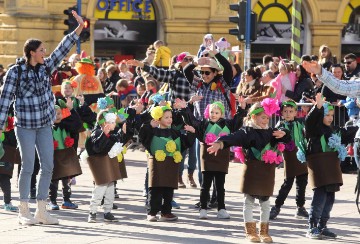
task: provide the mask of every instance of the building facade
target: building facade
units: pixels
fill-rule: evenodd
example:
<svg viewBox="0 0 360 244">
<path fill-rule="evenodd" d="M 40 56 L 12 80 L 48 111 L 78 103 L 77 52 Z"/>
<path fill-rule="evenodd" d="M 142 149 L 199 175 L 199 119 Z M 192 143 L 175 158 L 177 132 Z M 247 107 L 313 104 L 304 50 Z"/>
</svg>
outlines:
<svg viewBox="0 0 360 244">
<path fill-rule="evenodd" d="M 229 4 L 239 2 L 235 0 L 198 0 L 194 1 L 172 0 L 82 0 L 82 15 L 90 19 L 91 36 L 89 41 L 81 44 L 81 49 L 85 50 L 87 54 L 105 59 L 112 58 L 119 60 L 126 58 L 145 58 L 144 53 L 148 45 L 159 39 L 165 41 L 174 54 L 186 51 L 196 54 L 205 34 L 212 33 L 216 40 L 224 36 L 233 46 L 240 45 L 235 36 L 228 35 L 228 30 L 236 26 L 228 21 L 228 17 L 237 13 L 229 10 Z M 0 63 L 4 65 L 14 62 L 16 57 L 22 56 L 22 48 L 25 40 L 31 37 L 37 38 L 45 42 L 48 50 L 53 50 L 62 38 L 67 27 L 63 22 L 67 17 L 62 11 L 76 4 L 77 0 L 0 0 Z M 327 44 L 335 55 L 340 58 L 350 52 L 356 53 L 360 58 L 360 0 L 303 0 L 302 7 L 301 45 L 303 54 L 318 54 L 319 47 L 323 44 Z M 258 15 L 257 40 L 251 44 L 251 58 L 260 59 L 265 53 L 288 58 L 290 54 L 291 22 L 291 12 L 292 0 L 251 0 L 252 11 Z"/>
</svg>

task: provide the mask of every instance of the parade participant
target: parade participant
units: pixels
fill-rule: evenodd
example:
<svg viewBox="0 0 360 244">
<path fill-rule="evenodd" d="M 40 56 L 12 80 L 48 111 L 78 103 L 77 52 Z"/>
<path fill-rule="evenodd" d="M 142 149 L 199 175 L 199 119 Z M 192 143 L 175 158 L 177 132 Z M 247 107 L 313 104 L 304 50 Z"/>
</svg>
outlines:
<svg viewBox="0 0 360 244">
<path fill-rule="evenodd" d="M 75 209 L 79 207 L 70 200 L 71 192 L 71 178 L 76 176 L 82 174 L 81 168 L 79 162 L 76 152 L 73 146 L 75 140 L 71 137 L 71 133 L 75 135 L 82 126 L 80 117 L 74 108 L 72 100 L 68 96 L 65 108 L 55 105 L 56 113 L 56 117 L 53 128 L 54 148 L 54 167 L 52 179 L 50 186 L 49 196 L 50 200 L 49 207 L 52 210 L 60 210 L 56 200 L 59 182 L 60 179 L 62 183 L 63 202 L 61 206 L 64 209 Z"/>
<path fill-rule="evenodd" d="M 360 79 L 356 79 L 348 81 L 346 80 L 341 80 L 337 79 L 329 72 L 324 69 L 318 64 L 315 62 L 303 62 L 303 66 L 308 72 L 316 74 L 317 78 L 333 91 L 335 91 L 339 94 L 344 96 L 357 97 L 359 100 L 360 94 Z M 355 136 L 354 143 L 354 156 L 358 169 L 360 168 L 360 130 L 358 130 Z M 360 209 L 358 205 L 359 200 L 360 186 L 360 170 L 358 170 L 358 177 L 356 190 L 357 194 L 356 201 L 358 208 L 360 214 Z"/>
<path fill-rule="evenodd" d="M 58 224 L 58 220 L 46 211 L 46 203 L 53 167 L 53 147 L 49 147 L 52 143 L 52 133 L 51 126 L 55 117 L 55 112 L 54 103 L 50 80 L 51 73 L 66 56 L 78 39 L 84 25 L 83 19 L 74 11 L 72 11 L 73 16 L 79 24 L 75 31 L 65 36 L 56 49 L 52 52 L 48 58 L 45 58 L 46 49 L 42 41 L 35 39 L 29 39 L 25 42 L 24 49 L 25 60 L 12 67 L 5 76 L 3 89 L 0 98 L 0 128 L 3 128 L 11 101 L 16 98 L 14 107 L 15 115 L 15 132 L 18 142 L 22 159 L 22 167 L 19 179 L 20 203 L 18 220 L 20 224 L 34 224 L 38 223 L 47 224 Z M 41 170 L 37 193 L 37 208 L 35 214 L 35 218 L 31 215 L 28 204 L 30 187 L 30 181 L 34 163 L 35 153 L 35 147 L 39 155 Z"/>
<path fill-rule="evenodd" d="M 149 207 L 147 215 L 147 220 L 151 222 L 158 221 L 156 216 L 159 211 L 161 211 L 160 221 L 174 221 L 179 218 L 171 212 L 172 207 L 171 202 L 173 198 L 174 190 L 178 188 L 178 180 L 179 164 L 182 159 L 181 153 L 187 148 L 191 146 L 196 136 L 192 133 L 188 133 L 184 134 L 177 130 L 171 128 L 173 120 L 171 108 L 167 106 L 156 106 L 151 111 L 152 121 L 148 124 L 144 124 L 141 128 L 139 134 L 140 141 L 149 152 L 148 162 L 149 172 L 149 190 L 148 195 Z"/>
<path fill-rule="evenodd" d="M 185 110 L 187 113 L 183 115 L 185 118 L 186 127 L 191 126 L 195 129 L 195 133 L 200 142 L 200 154 L 202 178 L 203 178 L 200 194 L 200 210 L 199 219 L 207 219 L 208 199 L 210 198 L 209 193 L 212 181 L 214 180 L 217 193 L 216 198 L 218 204 L 217 208 L 218 210 L 217 217 L 220 219 L 229 219 L 230 217 L 225 208 L 225 191 L 224 187 L 225 183 L 225 177 L 228 172 L 230 157 L 230 148 L 225 149 L 220 151 L 218 155 L 208 154 L 207 149 L 210 144 L 214 142 L 218 137 L 229 134 L 239 129 L 242 125 L 242 119 L 246 114 L 245 110 L 246 102 L 242 103 L 242 108 L 234 119 L 224 119 L 225 115 L 224 105 L 220 102 L 216 101 L 208 105 L 208 107 L 205 111 L 204 120 L 199 120 L 194 117 L 190 109 Z"/>
<path fill-rule="evenodd" d="M 275 181 L 275 171 L 276 165 L 281 163 L 282 157 L 280 154 L 284 147 L 283 143 L 289 142 L 291 137 L 289 131 L 284 128 L 280 128 L 275 129 L 269 128 L 269 120 L 274 113 L 279 110 L 278 100 L 267 98 L 260 103 L 256 103 L 249 108 L 247 116 L 244 120 L 244 127 L 235 133 L 221 137 L 216 141 L 207 149 L 210 154 L 215 153 L 215 156 L 222 149 L 232 146 L 239 146 L 243 148 L 237 151 L 237 156 L 244 164 L 242 168 L 240 187 L 240 192 L 244 193 L 245 197 L 244 206 L 244 218 L 246 235 L 246 239 L 252 242 L 261 242 L 271 243 L 272 239 L 268 232 L 269 231 L 270 197 L 273 193 Z M 258 236 L 256 229 L 256 223 L 253 218 L 253 211 L 255 199 L 259 199 L 260 205 L 260 231 Z"/>
<path fill-rule="evenodd" d="M 104 212 L 104 222 L 114 222 L 118 221 L 111 212 L 114 200 L 114 181 L 115 181 L 121 178 L 119 165 L 117 156 L 122 152 L 122 143 L 120 143 L 121 136 L 120 134 L 120 130 L 115 131 L 117 116 L 116 114 L 108 111 L 103 110 L 98 113 L 97 122 L 99 126 L 94 129 L 90 137 L 86 142 L 85 146 L 86 150 L 81 156 L 82 160 L 86 159 L 89 164 L 90 169 L 94 177 L 95 185 L 90 203 L 90 210 L 88 218 L 88 223 L 96 223 L 96 218 L 97 210 L 100 205 L 104 196 L 104 202 L 103 206 Z"/>
<path fill-rule="evenodd" d="M 13 111 L 10 111 L 7 120 L 4 132 L 2 134 L 0 140 L 0 187 L 4 195 L 3 197 L 4 203 L 3 207 L 5 211 L 17 212 L 19 208 L 11 204 L 11 179 L 13 175 L 14 165 L 17 164 L 17 165 L 21 163 L 21 161 L 19 149 L 17 149 L 17 143 L 14 131 L 14 122 Z"/>
<path fill-rule="evenodd" d="M 304 207 L 305 201 L 305 192 L 308 180 L 308 172 L 306 163 L 302 163 L 297 159 L 296 154 L 299 148 L 305 149 L 306 145 L 304 138 L 304 121 L 296 118 L 297 112 L 297 106 L 294 100 L 289 100 L 282 103 L 280 111 L 281 111 L 282 119 L 275 127 L 283 127 L 289 130 L 291 134 L 291 141 L 285 145 L 285 148 L 283 152 L 284 162 L 284 175 L 285 177 L 284 182 L 281 187 L 275 201 L 275 206 L 272 207 L 270 213 L 270 219 L 276 219 L 284 202 L 286 199 L 293 185 L 295 179 L 296 177 L 296 200 L 297 210 L 295 216 L 297 218 L 308 218 L 308 213 Z"/>
<path fill-rule="evenodd" d="M 307 147 L 304 154 L 300 149 L 298 155 L 298 160 L 308 163 L 309 179 L 310 185 L 313 190 L 313 194 L 309 216 L 309 227 L 306 236 L 311 239 L 332 238 L 336 238 L 337 235 L 328 229 L 327 225 L 334 202 L 335 198 L 335 192 L 339 191 L 340 187 L 343 183 L 340 165 L 340 160 L 344 160 L 347 155 L 347 151 L 344 145 L 352 141 L 358 127 L 350 127 L 337 129 L 332 127 L 332 123 L 334 118 L 334 107 L 323 99 L 321 94 L 316 94 L 316 103 L 309 113 L 305 120 L 305 127 L 307 143 Z"/>
</svg>

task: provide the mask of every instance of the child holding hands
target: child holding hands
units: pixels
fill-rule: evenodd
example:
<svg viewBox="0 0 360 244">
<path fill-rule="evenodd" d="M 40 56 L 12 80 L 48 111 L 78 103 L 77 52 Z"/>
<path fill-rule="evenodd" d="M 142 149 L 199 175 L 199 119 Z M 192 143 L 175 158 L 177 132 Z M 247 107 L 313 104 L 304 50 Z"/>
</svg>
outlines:
<svg viewBox="0 0 360 244">
<path fill-rule="evenodd" d="M 200 212 L 199 219 L 207 219 L 207 209 L 209 196 L 209 192 L 213 179 L 215 179 L 215 186 L 217 193 L 216 195 L 218 204 L 218 210 L 217 217 L 220 219 L 229 219 L 230 217 L 225 208 L 225 191 L 224 187 L 225 183 L 225 177 L 228 172 L 230 157 L 230 148 L 223 149 L 215 156 L 207 152 L 207 148 L 219 137 L 229 134 L 239 129 L 242 125 L 241 121 L 239 118 L 239 112 L 235 115 L 234 119 L 224 119 L 225 115 L 225 110 L 224 106 L 221 102 L 217 101 L 209 104 L 205 110 L 204 117 L 201 121 L 196 119 L 190 109 L 186 109 L 185 123 L 191 125 L 195 128 L 196 133 L 195 133 L 200 142 L 200 155 L 202 178 L 203 178 L 201 187 L 200 198 Z M 245 108 L 246 105 L 244 101 L 243 108 L 239 110 L 245 115 L 246 115 Z M 185 126 L 186 129 L 189 126 Z"/>
<path fill-rule="evenodd" d="M 161 216 L 160 221 L 174 221 L 178 219 L 178 217 L 170 212 L 172 208 L 171 202 L 173 198 L 174 190 L 178 188 L 179 164 L 182 159 L 182 152 L 193 144 L 195 137 L 193 133 L 189 133 L 183 134 L 179 131 L 172 128 L 171 127 L 173 121 L 171 108 L 167 106 L 157 106 L 152 108 L 151 112 L 151 117 L 153 118 L 149 124 L 145 124 L 140 128 L 139 137 L 141 142 L 150 154 L 148 158 L 149 178 L 149 185 L 148 200 L 149 206 L 147 220 L 151 222 L 158 221 L 156 216 L 159 211 L 161 211 Z"/>
<path fill-rule="evenodd" d="M 275 180 L 275 168 L 282 160 L 280 153 L 283 149 L 284 145 L 280 144 L 281 142 L 286 143 L 290 140 L 290 133 L 284 128 L 279 128 L 275 129 L 269 128 L 269 122 L 270 118 L 279 108 L 277 100 L 266 98 L 260 103 L 256 103 L 249 108 L 247 116 L 244 120 L 244 127 L 232 134 L 221 137 L 216 141 L 207 150 L 210 154 L 215 153 L 216 156 L 220 149 L 223 149 L 232 146 L 241 146 L 243 150 L 236 152 L 241 161 L 245 161 L 242 170 L 240 181 L 240 192 L 244 193 L 245 197 L 244 206 L 244 218 L 246 235 L 246 239 L 252 242 L 264 242 L 269 243 L 273 241 L 268 233 L 269 227 L 269 223 L 270 203 L 269 199 L 273 192 Z M 253 211 L 255 199 L 259 199 L 261 211 L 260 214 L 260 232 L 258 236 L 256 226 L 253 217 Z"/>
</svg>

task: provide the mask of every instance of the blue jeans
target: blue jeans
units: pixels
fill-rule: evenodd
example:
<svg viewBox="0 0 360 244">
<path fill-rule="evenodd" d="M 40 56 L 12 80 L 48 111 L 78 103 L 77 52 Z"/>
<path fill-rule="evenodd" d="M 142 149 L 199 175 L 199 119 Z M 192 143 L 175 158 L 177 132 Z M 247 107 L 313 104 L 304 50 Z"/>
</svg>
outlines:
<svg viewBox="0 0 360 244">
<path fill-rule="evenodd" d="M 180 164 L 179 175 L 180 176 L 184 175 L 183 174 L 186 155 L 187 154 L 189 155 L 188 160 L 188 174 L 193 174 L 196 168 L 197 161 L 196 154 L 196 149 L 194 145 L 192 147 L 186 150 L 182 153 L 183 158 Z"/>
<path fill-rule="evenodd" d="M 330 213 L 332 209 L 334 203 L 335 197 L 335 192 L 328 192 L 326 191 L 326 187 L 325 186 L 323 187 L 319 187 L 314 189 L 309 216 L 309 224 L 310 228 L 315 227 L 318 225 L 322 228 L 326 226 L 326 224 L 330 217 Z"/>
<path fill-rule="evenodd" d="M 19 146 L 22 162 L 22 166 L 19 177 L 19 183 L 20 201 L 28 201 L 29 199 L 31 177 L 34 169 L 35 153 L 35 148 L 38 154 L 40 163 L 40 176 L 37 188 L 37 200 L 47 200 L 49 188 L 51 180 L 54 164 L 54 152 L 52 130 L 51 125 L 36 129 L 28 129 L 19 127 L 15 127 L 15 133 Z"/>
</svg>

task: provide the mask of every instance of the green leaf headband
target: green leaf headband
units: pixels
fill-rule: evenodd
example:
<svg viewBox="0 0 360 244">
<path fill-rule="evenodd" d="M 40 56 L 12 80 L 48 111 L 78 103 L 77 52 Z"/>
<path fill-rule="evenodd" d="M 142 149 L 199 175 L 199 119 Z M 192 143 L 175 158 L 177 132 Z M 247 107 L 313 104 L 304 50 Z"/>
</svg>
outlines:
<svg viewBox="0 0 360 244">
<path fill-rule="evenodd" d="M 218 106 L 221 110 L 223 115 L 225 114 L 225 110 L 224 106 L 221 102 L 217 101 L 215 102 L 213 102 L 212 105 L 214 105 Z"/>
<path fill-rule="evenodd" d="M 281 107 L 286 106 L 290 106 L 296 108 L 297 106 L 295 102 L 290 100 L 291 101 L 286 101 L 282 102 Z"/>
<path fill-rule="evenodd" d="M 256 115 L 262 112 L 264 112 L 264 108 L 262 107 L 260 107 L 256 109 L 251 112 L 250 115 Z"/>
</svg>

